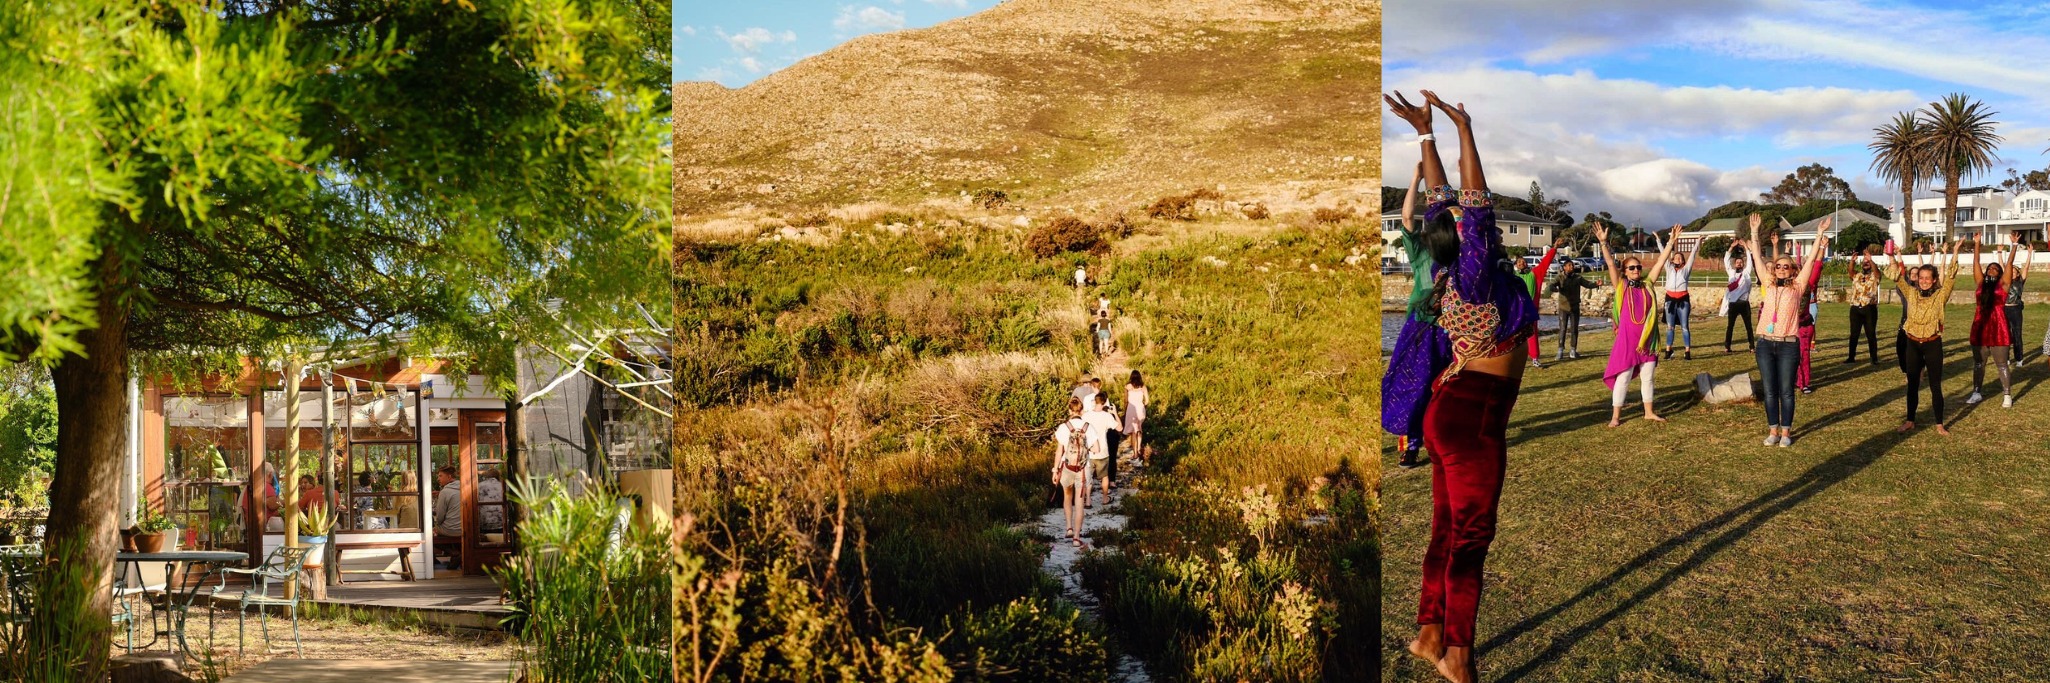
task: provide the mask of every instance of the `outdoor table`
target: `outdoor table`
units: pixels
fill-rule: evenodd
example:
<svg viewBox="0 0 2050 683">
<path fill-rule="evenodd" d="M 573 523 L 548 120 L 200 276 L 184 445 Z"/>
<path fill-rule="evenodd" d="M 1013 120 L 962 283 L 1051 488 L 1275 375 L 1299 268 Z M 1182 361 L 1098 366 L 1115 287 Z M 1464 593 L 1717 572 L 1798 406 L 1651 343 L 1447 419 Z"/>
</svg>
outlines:
<svg viewBox="0 0 2050 683">
<path fill-rule="evenodd" d="M 230 551 L 170 551 L 153 553 L 133 552 L 117 552 L 116 563 L 129 563 L 138 565 L 137 575 L 140 576 L 139 565 L 145 562 L 165 562 L 165 610 L 153 610 L 151 622 L 151 641 L 138 649 L 148 649 L 156 644 L 160 637 L 176 637 L 178 650 L 187 655 L 191 654 L 185 632 L 186 615 L 200 587 L 209 581 L 220 565 L 245 563 L 248 559 L 247 553 Z M 213 565 L 197 581 L 191 580 L 189 565 L 193 563 Z M 163 630 L 157 630 L 154 614 L 164 614 Z M 186 564 L 185 581 L 181 582 L 176 567 Z"/>
</svg>

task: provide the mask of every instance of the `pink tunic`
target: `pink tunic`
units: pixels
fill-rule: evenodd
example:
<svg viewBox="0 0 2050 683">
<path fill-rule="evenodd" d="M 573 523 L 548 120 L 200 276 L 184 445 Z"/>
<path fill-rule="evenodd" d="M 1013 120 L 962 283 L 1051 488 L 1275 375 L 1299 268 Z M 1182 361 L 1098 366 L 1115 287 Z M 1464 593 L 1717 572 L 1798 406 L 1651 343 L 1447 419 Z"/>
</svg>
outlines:
<svg viewBox="0 0 2050 683">
<path fill-rule="evenodd" d="M 1605 385 L 1613 390 L 1617 377 L 1648 362 L 1656 362 L 1657 354 L 1641 342 L 1646 326 L 1655 324 L 1652 298 L 1647 287 L 1625 286 L 1622 306 L 1615 312 L 1617 332 L 1609 359 L 1605 367 L 1603 379 Z"/>
</svg>

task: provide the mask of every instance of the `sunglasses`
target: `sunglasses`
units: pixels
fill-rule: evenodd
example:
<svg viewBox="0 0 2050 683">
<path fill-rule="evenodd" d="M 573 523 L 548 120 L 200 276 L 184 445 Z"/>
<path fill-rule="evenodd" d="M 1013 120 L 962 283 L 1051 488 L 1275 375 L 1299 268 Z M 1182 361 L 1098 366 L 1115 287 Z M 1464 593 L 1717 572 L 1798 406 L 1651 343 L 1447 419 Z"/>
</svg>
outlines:
<svg viewBox="0 0 2050 683">
<path fill-rule="evenodd" d="M 1630 271 L 1637 271 L 1641 270 L 1641 266 L 1636 265 L 1625 266 L 1625 270 Z"/>
</svg>

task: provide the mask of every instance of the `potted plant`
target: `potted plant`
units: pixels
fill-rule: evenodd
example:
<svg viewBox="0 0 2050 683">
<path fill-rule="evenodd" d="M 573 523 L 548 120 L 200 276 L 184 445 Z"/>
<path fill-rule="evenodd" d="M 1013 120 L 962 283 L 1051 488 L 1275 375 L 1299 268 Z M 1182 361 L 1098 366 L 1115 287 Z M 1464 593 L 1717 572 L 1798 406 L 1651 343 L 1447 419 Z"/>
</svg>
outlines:
<svg viewBox="0 0 2050 683">
<path fill-rule="evenodd" d="M 318 568 L 323 566 L 324 548 L 334 524 L 334 520 L 326 505 L 312 507 L 300 515 L 300 542 L 308 548 L 305 564 L 306 568 Z"/>
<path fill-rule="evenodd" d="M 144 503 L 138 505 L 135 541 L 135 546 L 138 551 L 144 553 L 156 553 L 164 550 L 166 532 L 171 530 L 175 526 L 170 519 L 159 511 Z"/>
</svg>

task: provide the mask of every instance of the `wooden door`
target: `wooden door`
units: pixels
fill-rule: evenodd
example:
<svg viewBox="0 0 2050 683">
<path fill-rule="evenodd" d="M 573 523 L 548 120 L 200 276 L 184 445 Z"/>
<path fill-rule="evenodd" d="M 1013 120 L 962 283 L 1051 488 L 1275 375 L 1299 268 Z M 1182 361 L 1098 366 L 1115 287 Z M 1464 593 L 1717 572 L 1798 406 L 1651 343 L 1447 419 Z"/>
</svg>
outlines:
<svg viewBox="0 0 2050 683">
<path fill-rule="evenodd" d="M 478 411 L 464 410 L 459 421 L 460 471 L 463 506 L 463 575 L 478 575 L 500 564 L 512 546 L 510 517 L 505 476 L 506 428 L 504 411 Z"/>
</svg>

